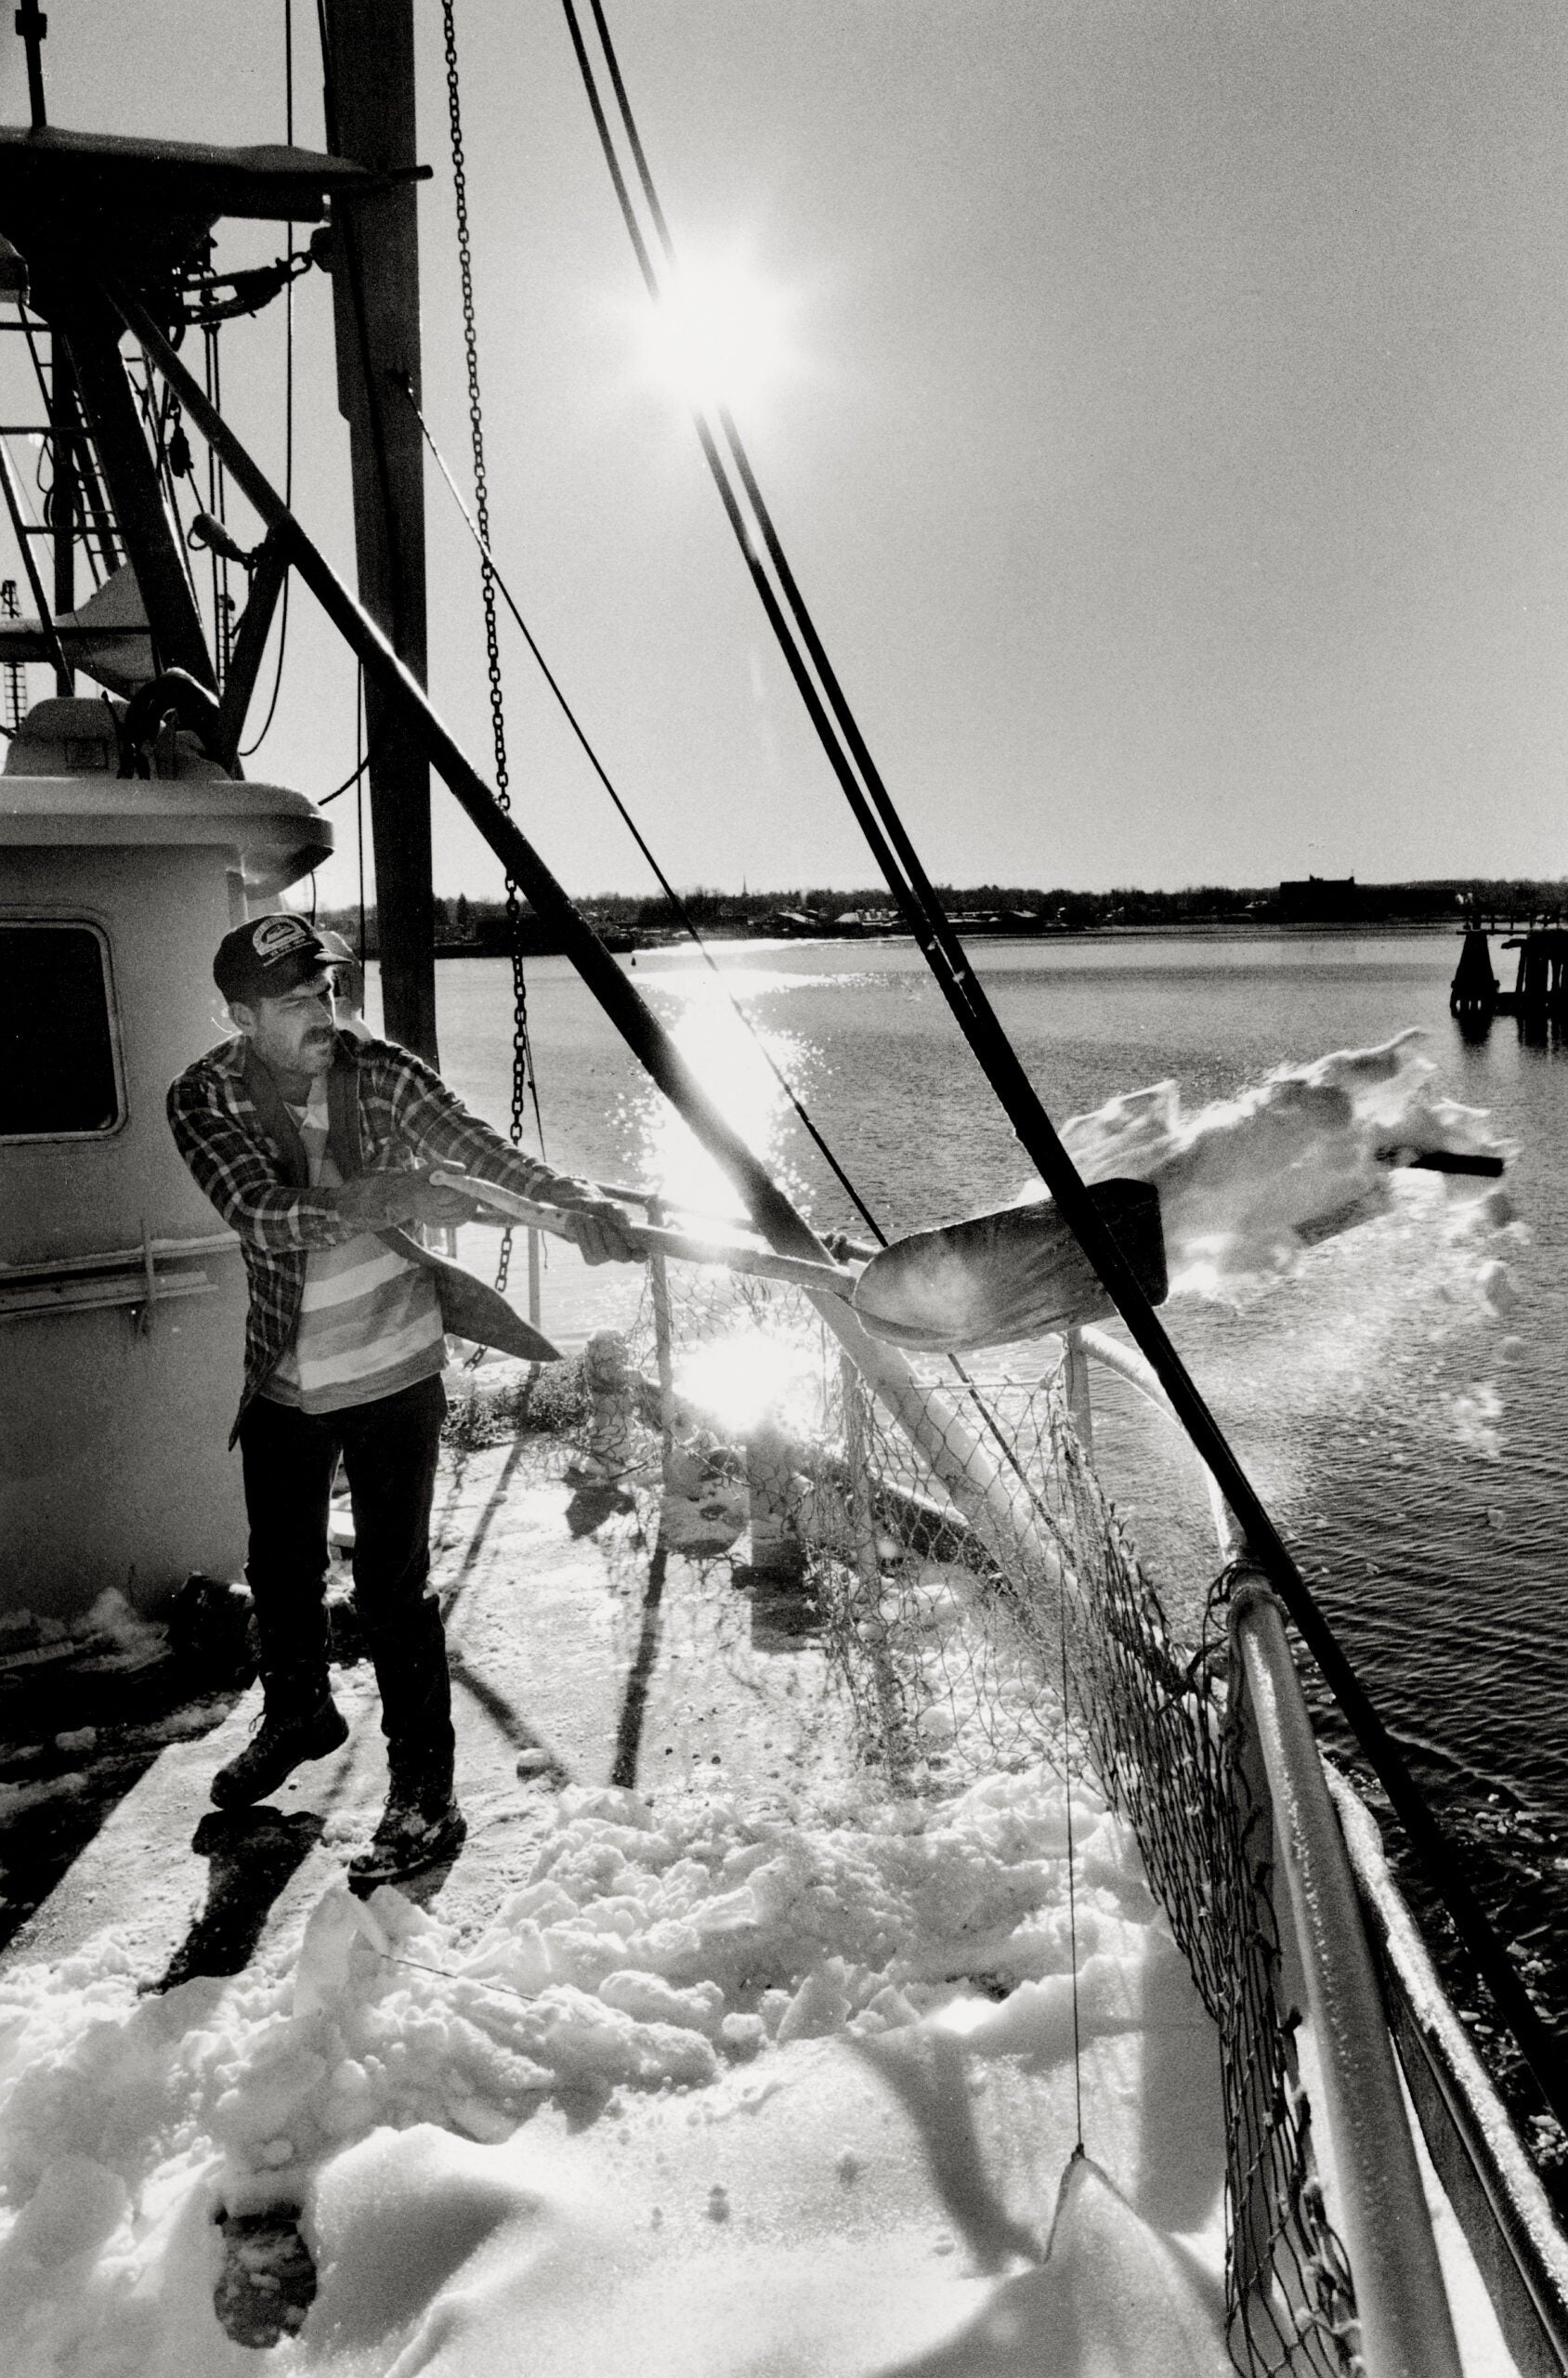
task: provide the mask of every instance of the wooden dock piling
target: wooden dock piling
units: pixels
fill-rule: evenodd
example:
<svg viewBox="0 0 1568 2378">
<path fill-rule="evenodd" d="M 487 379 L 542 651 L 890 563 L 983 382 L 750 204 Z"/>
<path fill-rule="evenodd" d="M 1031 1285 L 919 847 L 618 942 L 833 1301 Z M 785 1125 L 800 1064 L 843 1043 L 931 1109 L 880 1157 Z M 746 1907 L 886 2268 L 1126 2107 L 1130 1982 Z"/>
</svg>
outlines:
<svg viewBox="0 0 1568 2378">
<path fill-rule="evenodd" d="M 1517 919 L 1473 915 L 1466 919 L 1462 948 L 1450 990 L 1450 1012 L 1462 1026 L 1485 1027 L 1496 1013 L 1514 1014 L 1528 1030 L 1568 1019 L 1568 928 L 1560 916 L 1527 918 L 1519 931 Z M 1489 934 L 1507 931 L 1501 947 L 1519 953 L 1513 988 L 1502 990 L 1492 967 Z"/>
<path fill-rule="evenodd" d="M 1500 988 L 1492 966 L 1488 934 L 1483 929 L 1468 929 L 1465 933 L 1462 947 L 1450 992 L 1450 1013 L 1457 1018 L 1470 1020 L 1490 1019 L 1496 1007 Z"/>
<path fill-rule="evenodd" d="M 1533 928 L 1504 942 L 1503 947 L 1519 951 L 1515 987 L 1511 993 L 1499 993 L 1498 1011 L 1516 1014 L 1527 1026 L 1562 1018 L 1568 1008 L 1568 931 L 1560 925 Z"/>
</svg>

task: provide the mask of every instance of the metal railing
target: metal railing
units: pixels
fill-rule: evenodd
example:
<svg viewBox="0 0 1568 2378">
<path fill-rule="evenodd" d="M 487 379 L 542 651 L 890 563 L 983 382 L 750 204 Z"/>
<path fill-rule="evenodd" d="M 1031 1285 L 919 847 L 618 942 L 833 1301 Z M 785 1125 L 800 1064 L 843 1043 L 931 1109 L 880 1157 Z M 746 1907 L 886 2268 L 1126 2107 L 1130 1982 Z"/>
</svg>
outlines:
<svg viewBox="0 0 1568 2378">
<path fill-rule="evenodd" d="M 1521 2378 L 1560 2378 L 1568 2369 L 1568 2247 L 1544 2189 L 1438 1976 L 1418 1927 L 1387 1865 L 1377 1822 L 1353 1785 L 1330 1764 L 1326 1770 L 1377 1964 L 1399 2058 L 1434 2168 L 1456 2211 Z"/>
<path fill-rule="evenodd" d="M 1568 2367 L 1568 2252 L 1494 2090 L 1476 2062 L 1381 1862 L 1372 1821 L 1349 1785 L 1325 1768 L 1287 1639 L 1283 1607 L 1262 1581 L 1244 1573 L 1232 1590 L 1230 1710 L 1250 1800 L 1259 1888 L 1267 1890 L 1285 1955 L 1284 1985 L 1306 2017 L 1314 2066 L 1314 2133 L 1323 2149 L 1334 2220 L 1351 2262 L 1366 2378 L 1461 2378 L 1462 2367 L 1394 2045 L 1409 2076 L 1413 2100 L 1520 2370 L 1533 2378 L 1561 2378 Z M 1085 1355 L 1113 1370 L 1175 1422 L 1177 1415 L 1143 1357 L 1091 1326 L 1073 1332 L 1066 1350 L 1075 1423 L 1082 1434 L 1091 1423 Z M 622 1465 L 633 1383 L 621 1362 L 601 1422 L 621 1431 L 598 1449 L 605 1466 Z M 652 1266 L 660 1415 L 668 1430 L 670 1404 L 668 1291 L 660 1260 Z M 1408 2037 L 1418 2034 L 1444 2097 L 1446 2129 L 1428 2117 Z M 1209 1479 L 1217 1538 L 1227 1564 L 1238 1554 L 1235 1521 Z M 1335 1799 L 1360 1811 L 1361 1824 L 1341 1829 Z M 766 1522 L 748 1462 L 752 1526 Z M 1362 1918 L 1371 1918 L 1377 1955 Z"/>
<path fill-rule="evenodd" d="M 1507 2115 L 1452 2010 L 1407 1910 L 1387 1874 L 1374 1822 L 1354 1789 L 1322 1760 L 1286 1636 L 1284 1609 L 1261 1578 L 1244 1578 L 1231 1595 L 1231 1716 L 1240 1733 L 1243 1767 L 1273 1837 L 1260 1854 L 1278 1930 L 1305 2006 L 1319 2065 L 1318 2136 L 1324 2140 L 1335 2187 L 1335 2220 L 1351 2261 L 1368 2378 L 1457 2378 L 1458 2354 L 1400 2076 L 1403 2066 L 1426 2138 L 1522 2373 L 1558 2378 L 1568 2369 L 1568 2249 Z M 1091 1326 L 1080 1333 L 1083 1350 L 1181 1425 L 1153 1370 L 1136 1352 Z M 1227 1563 L 1238 1553 L 1234 1520 L 1206 1468 L 1218 1546 Z"/>
<path fill-rule="evenodd" d="M 1242 1733 L 1243 1766 L 1256 1796 L 1261 1784 L 1272 1821 L 1272 1883 L 1275 1919 L 1291 1950 L 1319 2070 L 1318 2136 L 1325 2140 L 1334 2199 L 1330 2210 L 1352 2265 L 1367 2378 L 1461 2378 L 1461 2366 L 1431 2223 L 1354 1881 L 1285 1630 L 1282 1606 L 1265 1585 L 1247 1579 L 1231 1598 L 1232 1720 Z"/>
</svg>

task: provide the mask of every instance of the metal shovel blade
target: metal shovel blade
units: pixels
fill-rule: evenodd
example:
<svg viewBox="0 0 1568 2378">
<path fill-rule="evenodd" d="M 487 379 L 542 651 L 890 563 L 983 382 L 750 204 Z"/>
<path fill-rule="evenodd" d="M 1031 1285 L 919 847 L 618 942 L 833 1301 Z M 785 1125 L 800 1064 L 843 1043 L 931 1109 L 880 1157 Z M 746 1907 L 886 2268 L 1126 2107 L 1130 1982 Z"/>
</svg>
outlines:
<svg viewBox="0 0 1568 2378">
<path fill-rule="evenodd" d="M 1116 1310 L 1055 1205 L 1045 1199 L 904 1237 L 877 1254 L 865 1267 L 851 1300 L 856 1314 L 873 1336 L 910 1349 L 955 1353 L 997 1345 L 1107 1317 Z M 1169 1285 L 1157 1190 L 1132 1179 L 1114 1179 L 1091 1186 L 1090 1194 L 1152 1303 L 1163 1302 Z"/>
</svg>

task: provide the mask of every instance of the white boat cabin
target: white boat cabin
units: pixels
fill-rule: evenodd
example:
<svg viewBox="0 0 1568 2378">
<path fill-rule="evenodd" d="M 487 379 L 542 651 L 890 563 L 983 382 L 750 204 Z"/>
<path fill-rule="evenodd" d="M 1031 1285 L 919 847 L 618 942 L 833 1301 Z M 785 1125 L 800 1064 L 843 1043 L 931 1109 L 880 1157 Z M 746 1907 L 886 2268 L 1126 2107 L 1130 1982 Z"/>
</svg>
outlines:
<svg viewBox="0 0 1568 2378">
<path fill-rule="evenodd" d="M 170 1079 L 225 1032 L 210 960 L 224 932 L 267 907 L 331 852 L 332 826 L 302 793 L 230 778 L 189 735 L 166 726 L 153 750 L 151 777 L 121 780 L 112 715 L 100 699 L 55 698 L 33 706 L 10 742 L 0 784 L 0 1611 L 71 1620 L 113 1586 L 148 1612 L 195 1572 L 240 1576 L 245 1549 L 239 1457 L 225 1449 L 240 1389 L 245 1293 L 239 1247 L 187 1172 L 167 1129 L 163 1102 Z"/>
</svg>

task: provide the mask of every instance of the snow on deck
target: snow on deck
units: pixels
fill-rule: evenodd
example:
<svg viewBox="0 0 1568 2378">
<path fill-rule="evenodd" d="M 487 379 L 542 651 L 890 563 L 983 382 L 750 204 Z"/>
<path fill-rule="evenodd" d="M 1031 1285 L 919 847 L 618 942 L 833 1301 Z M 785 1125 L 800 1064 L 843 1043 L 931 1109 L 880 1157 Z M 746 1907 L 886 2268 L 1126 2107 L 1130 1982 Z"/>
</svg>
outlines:
<svg viewBox="0 0 1568 2378">
<path fill-rule="evenodd" d="M 257 2369 L 214 2314 L 226 2250 L 216 2220 L 295 2205 L 320 2287 L 299 2331 L 267 2350 L 267 2368 L 364 2378 L 421 2373 L 802 2372 L 1222 2371 L 1222 2161 L 1217 2045 L 1123 1827 L 1087 1787 L 1074 1790 L 1083 2134 L 1090 2160 L 1070 2164 L 1076 2129 L 1065 1787 L 1048 1773 L 1010 1771 L 947 1798 L 895 1802 L 856 1770 L 847 1711 L 804 1612 L 671 1558 L 656 1601 L 633 1519 L 583 1505 L 528 1442 L 470 1457 L 444 1480 L 438 1572 L 450 1609 L 469 1848 L 451 1871 L 359 1905 L 341 1885 L 345 1857 L 372 1826 L 385 1776 L 366 1673 L 342 1678 L 352 1739 L 261 1811 L 218 1819 L 205 1787 L 254 1714 L 254 1696 L 203 1742 L 173 1742 L 21 1936 L 0 1978 L 0 2324 L 7 2371 L 145 2378 Z"/>
</svg>

